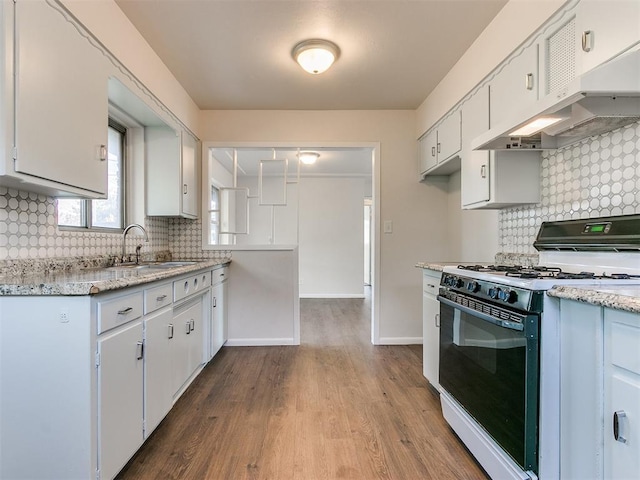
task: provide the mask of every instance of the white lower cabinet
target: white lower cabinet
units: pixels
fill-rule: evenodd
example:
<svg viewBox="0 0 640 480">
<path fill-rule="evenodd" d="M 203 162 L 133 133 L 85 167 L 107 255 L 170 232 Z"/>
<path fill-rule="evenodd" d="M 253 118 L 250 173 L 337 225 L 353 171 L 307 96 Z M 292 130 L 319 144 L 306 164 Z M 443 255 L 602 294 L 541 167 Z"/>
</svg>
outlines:
<svg viewBox="0 0 640 480">
<path fill-rule="evenodd" d="M 606 308 L 604 314 L 604 479 L 634 479 L 640 477 L 640 315 Z"/>
<path fill-rule="evenodd" d="M 0 434 L 0 479 L 113 479 L 165 416 L 175 402 L 197 375 L 208 358 L 209 338 L 205 331 L 211 321 L 211 269 L 203 269 L 198 273 L 92 296 L 0 296 Z"/>
<path fill-rule="evenodd" d="M 143 328 L 141 320 L 128 323 L 122 328 L 103 334 L 98 341 L 98 450 L 98 466 L 101 478 L 113 478 L 122 468 L 143 442 Z"/>
<path fill-rule="evenodd" d="M 441 276 L 441 272 L 425 269 L 423 271 L 423 373 L 425 377 L 437 390 L 439 387 L 439 313 L 440 307 L 437 297 L 440 280 Z"/>
<path fill-rule="evenodd" d="M 640 466 L 640 315 L 569 300 L 561 300 L 560 305 L 561 310 L 560 333 L 561 339 L 560 374 L 560 436 L 561 442 L 560 479 L 625 480 L 637 479 Z"/>
<path fill-rule="evenodd" d="M 203 296 L 200 296 L 197 300 L 188 302 L 173 310 L 173 336 L 170 349 L 172 380 L 172 390 L 177 397 L 183 386 L 193 373 L 203 362 L 203 345 L 204 339 L 202 325 Z"/>
<path fill-rule="evenodd" d="M 171 307 L 161 311 L 152 313 L 144 318 L 145 357 L 144 368 L 144 435 L 146 439 L 171 409 L 173 402 L 173 393 L 172 376 L 167 373 L 171 371 L 171 340 L 173 336 L 173 313 Z"/>
<path fill-rule="evenodd" d="M 211 326 L 210 359 L 219 351 L 226 342 L 228 337 L 227 330 L 228 326 L 227 303 L 227 291 L 228 287 L 227 280 L 227 266 L 221 269 L 213 271 L 212 302 L 212 317 Z"/>
</svg>

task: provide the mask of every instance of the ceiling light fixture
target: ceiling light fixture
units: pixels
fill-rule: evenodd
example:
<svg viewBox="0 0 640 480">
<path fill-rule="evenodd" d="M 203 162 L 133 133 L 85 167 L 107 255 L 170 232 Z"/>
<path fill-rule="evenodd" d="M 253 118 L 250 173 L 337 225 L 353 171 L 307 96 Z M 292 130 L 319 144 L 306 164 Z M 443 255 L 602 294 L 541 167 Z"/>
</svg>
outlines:
<svg viewBox="0 0 640 480">
<path fill-rule="evenodd" d="M 292 57 L 304 70 L 312 74 L 321 74 L 331 67 L 331 66 L 338 57 L 340 53 L 339 47 L 335 44 L 327 40 L 319 39 L 309 39 L 299 43 L 292 49 Z"/>
<path fill-rule="evenodd" d="M 309 165 L 313 164 L 316 162 L 320 155 L 319 153 L 310 151 L 303 151 L 298 154 L 298 156 L 299 160 L 304 164 Z"/>
</svg>

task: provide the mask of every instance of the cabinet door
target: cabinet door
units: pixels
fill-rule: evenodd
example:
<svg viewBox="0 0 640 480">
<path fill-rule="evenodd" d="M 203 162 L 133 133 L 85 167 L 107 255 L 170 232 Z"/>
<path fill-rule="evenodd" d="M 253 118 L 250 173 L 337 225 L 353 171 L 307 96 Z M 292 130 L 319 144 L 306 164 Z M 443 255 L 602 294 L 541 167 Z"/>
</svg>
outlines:
<svg viewBox="0 0 640 480">
<path fill-rule="evenodd" d="M 636 0 L 582 0 L 577 7 L 577 15 L 576 50 L 578 54 L 577 64 L 578 62 L 579 73 L 583 73 L 605 62 L 640 41 L 640 2 Z"/>
<path fill-rule="evenodd" d="M 182 132 L 182 214 L 185 216 L 196 218 L 198 213 L 198 196 L 197 167 L 199 162 L 197 161 L 199 157 L 196 139 L 186 132 Z"/>
<path fill-rule="evenodd" d="M 538 100 L 538 45 L 534 44 L 523 50 L 520 54 L 509 60 L 502 70 L 494 77 L 490 84 L 490 128 L 512 118 L 514 114 Z"/>
<path fill-rule="evenodd" d="M 108 109 L 107 88 L 108 77 L 106 59 L 65 15 L 44 1 L 19 0 L 15 5 L 16 11 L 15 138 L 16 152 L 15 171 L 86 190 L 88 197 L 107 197 L 107 167 L 106 156 Z"/>
<path fill-rule="evenodd" d="M 640 315 L 605 308 L 605 370 L 604 393 L 605 404 L 604 423 L 604 442 L 605 446 L 604 467 L 605 479 L 626 479 L 637 478 L 640 466 Z M 618 432 L 613 428 L 617 422 Z"/>
<path fill-rule="evenodd" d="M 471 149 L 471 142 L 474 138 L 488 130 L 489 126 L 489 88 L 485 86 L 480 89 L 468 100 L 463 105 L 464 128 L 463 133 L 463 146 L 461 162 L 461 189 L 462 205 L 467 206 L 475 203 L 488 201 L 490 197 L 489 170 L 489 151 L 475 151 Z"/>
<path fill-rule="evenodd" d="M 214 356 L 220 349 L 226 341 L 226 304 L 225 299 L 226 287 L 226 283 L 220 283 L 212 288 L 212 332 L 211 345 L 212 347 L 211 356 Z"/>
<path fill-rule="evenodd" d="M 436 166 L 437 162 L 437 130 L 433 130 L 419 140 L 420 150 L 420 172 L 421 174 Z"/>
<path fill-rule="evenodd" d="M 173 315 L 171 308 L 166 310 L 144 317 L 144 336 L 145 348 L 144 371 L 144 401 L 145 439 L 149 436 L 171 408 L 173 399 L 171 360 L 171 340 L 175 333 L 172 322 Z"/>
<path fill-rule="evenodd" d="M 196 303 L 192 303 L 188 306 L 182 307 L 173 316 L 174 336 L 171 343 L 172 373 L 172 390 L 174 394 L 177 393 L 198 366 L 202 363 L 203 353 L 202 309 L 202 299 Z"/>
<path fill-rule="evenodd" d="M 99 365 L 98 370 L 98 466 L 102 478 L 113 478 L 135 452 L 143 442 L 143 360 L 142 356 L 143 330 L 142 321 L 135 321 L 121 330 L 103 335 L 98 340 Z"/>
<path fill-rule="evenodd" d="M 461 127 L 462 123 L 461 111 L 458 110 L 447 117 L 440 125 L 438 129 L 437 140 L 437 151 L 438 163 L 445 161 L 460 151 L 461 147 Z"/>
<path fill-rule="evenodd" d="M 423 374 L 427 379 L 435 388 L 439 387 L 438 375 L 439 367 L 439 315 L 440 305 L 435 296 L 437 293 L 440 279 L 439 276 L 432 276 L 425 271 L 423 274 Z"/>
</svg>

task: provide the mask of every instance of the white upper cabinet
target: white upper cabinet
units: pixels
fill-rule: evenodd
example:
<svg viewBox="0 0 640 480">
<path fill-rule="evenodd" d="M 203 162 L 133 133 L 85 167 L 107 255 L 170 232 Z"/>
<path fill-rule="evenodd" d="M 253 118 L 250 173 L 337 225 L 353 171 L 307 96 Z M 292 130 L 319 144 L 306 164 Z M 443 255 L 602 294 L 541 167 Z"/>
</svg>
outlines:
<svg viewBox="0 0 640 480">
<path fill-rule="evenodd" d="M 420 172 L 423 176 L 425 174 L 438 175 L 447 175 L 459 169 L 459 162 L 453 162 L 452 160 L 457 157 L 461 149 L 462 113 L 460 110 L 455 110 L 444 118 L 436 128 L 432 129 L 424 136 L 419 140 L 420 148 Z"/>
<path fill-rule="evenodd" d="M 489 151 L 475 151 L 471 149 L 471 140 L 489 128 L 489 92 L 487 86 L 483 86 L 462 105 L 464 121 L 463 132 L 463 141 L 461 165 L 461 189 L 462 205 L 466 206 L 489 200 L 489 178 L 488 174 L 489 162 Z"/>
<path fill-rule="evenodd" d="M 41 1 L 19 0 L 15 3 L 3 2 L 4 26 L 8 25 L 6 17 L 15 15 L 15 26 L 12 50 L 5 44 L 5 56 L 15 55 L 14 85 L 10 79 L 9 62 L 3 62 L 5 70 L 3 81 L 13 92 L 13 101 L 3 98 L 6 103 L 14 103 L 14 121 L 7 121 L 4 127 L 13 130 L 12 143 L 1 173 L 3 184 L 60 196 L 81 196 L 91 198 L 105 198 L 107 193 L 107 166 L 106 157 L 108 106 L 107 90 L 108 67 L 106 58 L 92 43 L 88 33 L 58 4 Z M 3 40 L 6 44 L 12 42 L 5 33 Z M 12 12 L 6 4 L 13 4 Z"/>
<path fill-rule="evenodd" d="M 582 0 L 577 7 L 576 20 L 576 44 L 578 73 L 584 73 L 603 63 L 634 45 L 640 42 L 640 0 Z"/>
<path fill-rule="evenodd" d="M 198 212 L 198 141 L 187 132 L 177 132 L 169 127 L 147 127 L 145 131 L 146 153 L 146 213 L 150 216 L 172 216 L 190 218 L 197 218 Z"/>
<path fill-rule="evenodd" d="M 464 122 L 463 129 L 463 141 L 461 165 L 461 187 L 462 207 L 466 209 L 480 208 L 491 209 L 503 208 L 511 205 L 537 203 L 539 199 L 539 183 L 540 153 L 535 151 L 521 152 L 499 151 L 473 151 L 470 145 L 473 138 L 489 127 L 489 96 L 488 87 L 484 85 L 462 105 Z"/>
<path fill-rule="evenodd" d="M 508 59 L 502 69 L 490 82 L 490 126 L 493 127 L 501 122 L 513 117 L 513 114 L 538 100 L 538 44 L 533 44 Z"/>
</svg>

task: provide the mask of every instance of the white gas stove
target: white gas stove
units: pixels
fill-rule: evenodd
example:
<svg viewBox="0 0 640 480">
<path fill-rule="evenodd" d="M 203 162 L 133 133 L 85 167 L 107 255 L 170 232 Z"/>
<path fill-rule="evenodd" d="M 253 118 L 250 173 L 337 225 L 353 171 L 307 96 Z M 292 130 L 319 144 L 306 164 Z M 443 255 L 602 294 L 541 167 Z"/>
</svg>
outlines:
<svg viewBox="0 0 640 480">
<path fill-rule="evenodd" d="M 441 304 L 440 371 L 441 397 L 444 417 L 491 476 L 497 479 L 558 479 L 560 470 L 559 445 L 560 427 L 559 370 L 560 348 L 559 328 L 560 316 L 558 303 L 544 293 L 556 285 L 619 287 L 640 284 L 640 215 L 543 223 L 534 245 L 540 252 L 540 265 L 533 267 L 486 265 L 444 267 L 439 297 Z"/>
</svg>

